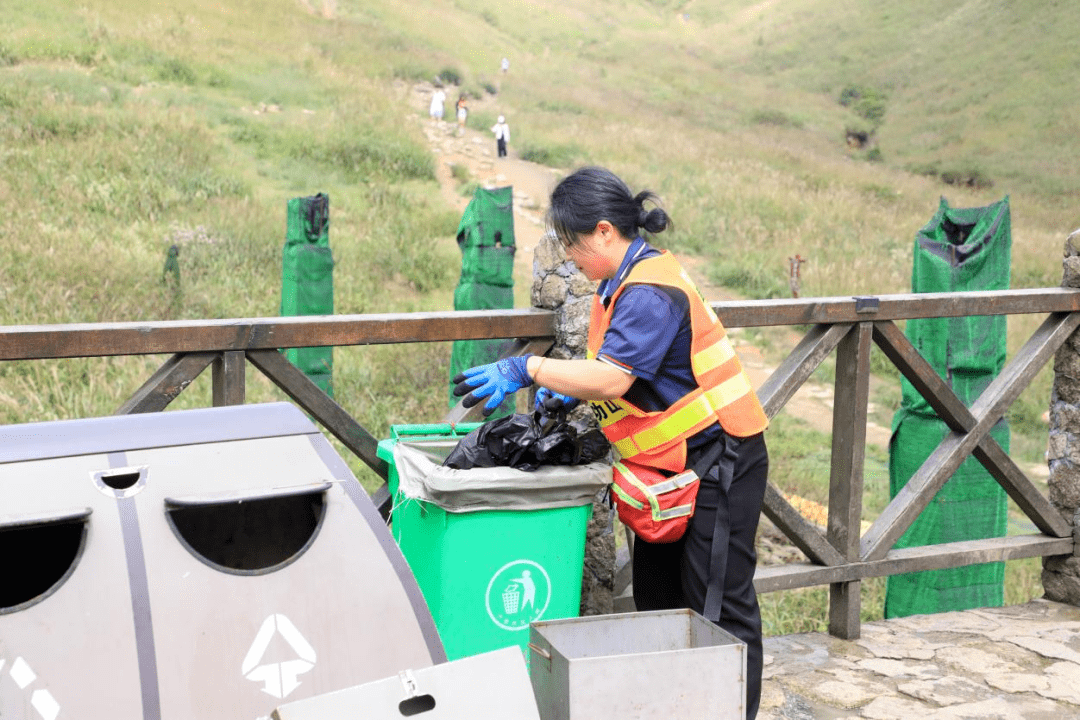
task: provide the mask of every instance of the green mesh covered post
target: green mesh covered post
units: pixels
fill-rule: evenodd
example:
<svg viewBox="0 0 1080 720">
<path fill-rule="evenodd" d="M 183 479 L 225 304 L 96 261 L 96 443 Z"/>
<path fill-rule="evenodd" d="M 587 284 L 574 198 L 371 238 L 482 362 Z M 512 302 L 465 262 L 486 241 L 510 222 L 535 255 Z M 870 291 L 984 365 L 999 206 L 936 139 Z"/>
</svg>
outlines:
<svg viewBox="0 0 1080 720">
<path fill-rule="evenodd" d="M 329 241 L 329 197 L 321 193 L 315 196 L 294 198 L 287 202 L 287 219 L 286 240 L 283 250 L 281 316 L 326 315 L 333 314 L 333 262 Z M 333 397 L 332 347 L 313 347 L 285 349 L 286 358 L 300 369 L 326 393 Z"/>
<path fill-rule="evenodd" d="M 1011 235 L 1008 197 L 983 208 L 953 209 L 943 197 L 935 217 L 916 235 L 911 289 L 916 292 L 1004 290 L 1010 286 Z M 1006 358 L 1006 316 L 911 319 L 907 323 L 906 336 L 969 408 L 1002 369 Z M 1007 529 L 1007 501 L 1005 492 L 976 458 L 967 458 L 895 546 L 900 548 L 1004 536 Z M 1003 605 L 1004 562 L 890 576 L 887 582 L 885 618 Z M 950 430 L 908 380 L 902 379 L 902 403 L 893 420 L 890 448 L 890 491 L 894 498 Z M 1003 419 L 989 433 L 1008 453 L 1010 432 Z"/>
<path fill-rule="evenodd" d="M 462 267 L 460 279 L 454 295 L 454 310 L 513 309 L 513 274 L 515 249 L 512 198 L 512 187 L 508 187 L 489 189 L 478 188 L 462 216 L 457 233 L 457 241 L 462 253 Z M 449 379 L 468 368 L 492 362 L 499 357 L 507 340 L 476 340 L 472 341 L 456 341 L 453 345 Z M 514 413 L 514 401 L 511 396 L 490 417 L 495 418 Z M 453 383 L 449 383 L 449 403 L 452 408 L 460 399 L 452 395 Z"/>
</svg>

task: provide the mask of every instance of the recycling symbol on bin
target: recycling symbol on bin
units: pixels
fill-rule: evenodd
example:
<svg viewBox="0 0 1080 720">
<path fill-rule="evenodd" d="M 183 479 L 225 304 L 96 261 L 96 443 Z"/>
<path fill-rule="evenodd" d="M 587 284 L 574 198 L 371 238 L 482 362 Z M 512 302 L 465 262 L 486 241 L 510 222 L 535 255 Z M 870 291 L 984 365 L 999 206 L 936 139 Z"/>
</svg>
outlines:
<svg viewBox="0 0 1080 720">
<path fill-rule="evenodd" d="M 544 615 L 551 598 L 551 581 L 545 569 L 534 561 L 521 559 L 507 563 L 494 574 L 488 584 L 486 595 L 486 606 L 489 617 L 498 626 L 506 630 L 516 631 L 528 629 L 530 623 L 538 620 Z"/>
<path fill-rule="evenodd" d="M 314 668 L 316 657 L 315 651 L 290 620 L 282 614 L 275 614 L 267 617 L 262 624 L 242 663 L 242 673 L 247 680 L 263 683 L 262 691 L 276 698 L 285 698 L 302 683 L 296 677 Z M 272 641 L 277 635 L 281 636 L 297 658 L 263 664 L 263 660 Z"/>
<path fill-rule="evenodd" d="M 7 670 L 7 675 L 24 694 L 29 697 L 29 705 L 37 711 L 37 716 L 45 720 L 55 720 L 61 711 L 61 707 L 49 690 L 40 686 L 46 683 L 40 678 L 23 657 L 19 656 L 8 667 L 6 658 L 0 656 L 0 680 L 3 680 L 2 671 Z M 13 706 L 17 710 L 19 705 L 25 705 L 25 699 Z M 0 700 L 0 705 L 8 706 Z M 31 717 L 28 712 L 25 717 Z"/>
</svg>

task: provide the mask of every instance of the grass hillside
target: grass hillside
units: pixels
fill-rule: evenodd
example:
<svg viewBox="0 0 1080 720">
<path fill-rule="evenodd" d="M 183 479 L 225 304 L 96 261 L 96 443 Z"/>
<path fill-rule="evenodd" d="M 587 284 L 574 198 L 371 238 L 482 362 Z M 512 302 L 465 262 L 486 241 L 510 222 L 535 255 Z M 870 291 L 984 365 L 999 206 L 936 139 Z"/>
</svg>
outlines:
<svg viewBox="0 0 1080 720">
<path fill-rule="evenodd" d="M 700 255 L 712 280 L 752 298 L 786 295 L 787 256 L 798 253 L 811 260 L 803 269 L 803 296 L 905 292 L 909 286 L 912 238 L 945 194 L 954 206 L 983 205 L 1009 194 L 1013 208 L 1013 287 L 1057 285 L 1063 236 L 1080 223 L 1072 201 L 1077 195 L 1079 75 L 1067 72 L 1080 19 L 1066 4 L 955 0 L 931 3 L 820 0 L 687 2 L 578 0 L 560 3 L 355 0 L 198 0 L 175 7 L 121 0 L 8 1 L 0 18 L 0 229 L 2 321 L 17 324 L 275 315 L 278 305 L 285 201 L 323 191 L 330 195 L 338 313 L 450 308 L 458 255 L 451 241 L 458 219 L 436 192 L 434 162 L 404 101 L 412 83 L 441 76 L 461 82 L 453 91 L 486 98 L 511 120 L 517 154 L 559 168 L 598 162 L 661 194 L 676 224 L 661 240 L 677 251 Z M 114 403 L 71 390 L 78 403 L 36 400 L 57 382 L 22 369 L 21 382 L 0 384 L 3 421 L 109 412 Z M 180 244 L 183 295 L 174 298 L 160 282 L 165 251 Z M 1045 410 L 1045 393 L 1024 411 L 1030 421 Z M 389 402 L 374 424 L 401 421 Z M 1013 322 L 1013 347 L 1025 338 L 1026 321 Z M 340 364 L 338 386 L 360 383 Z M 118 396 L 139 382 L 137 372 L 118 386 Z M 848 145 L 852 131 L 867 139 L 860 149 Z M 512 60 L 509 74 L 498 72 L 501 57 Z M 375 398 L 395 395 L 375 382 Z"/>
<path fill-rule="evenodd" d="M 459 219 L 439 195 L 434 162 L 406 100 L 413 84 L 443 76 L 507 116 L 514 132 L 511 152 L 556 168 L 599 163 L 660 194 L 676 225 L 661 244 L 699 257 L 712 280 L 748 297 L 786 296 L 787 257 L 803 255 L 803 296 L 907 292 L 913 238 L 945 195 L 954 206 L 981 206 L 1009 195 L 1013 222 L 1013 288 L 1058 285 L 1062 239 L 1079 225 L 1080 77 L 1075 71 L 1080 14 L 1067 2 L 818 0 L 677 2 L 662 0 L 411 0 L 196 0 L 171 4 L 125 0 L 5 0 L 0 27 L 0 324 L 36 324 L 277 315 L 286 200 L 323 191 L 329 195 L 337 313 L 391 312 L 450 308 L 460 260 L 452 239 Z M 448 345 L 350 349 L 335 352 L 335 384 L 339 401 L 377 435 L 393 424 L 432 421 L 444 414 Z M 151 374 L 161 357 L 7 363 L 0 367 L 0 423 L 110 414 Z M 1031 438 L 1021 451 L 1036 460 L 1045 447 L 1046 372 L 1010 417 Z M 174 294 L 160 281 L 166 250 L 179 245 L 182 293 Z M 209 380 L 202 377 L 175 405 L 207 405 Z M 247 394 L 252 402 L 279 397 L 253 370 Z M 1010 347 L 1025 339 L 1031 323 L 1010 320 Z"/>
<path fill-rule="evenodd" d="M 256 235 L 266 261 L 275 257 L 283 198 L 340 184 L 333 197 L 337 235 L 367 235 L 388 213 L 350 214 L 361 204 L 384 206 L 389 188 L 410 206 L 408 233 L 445 235 L 453 222 L 433 198 L 431 161 L 405 117 L 398 84 L 449 73 L 460 78 L 464 92 L 498 95 L 499 108 L 515 120 L 515 147 L 525 155 L 560 167 L 602 162 L 663 194 L 677 223 L 671 246 L 712 257 L 715 276 L 754 297 L 783 293 L 784 258 L 796 250 L 809 257 L 804 294 L 905 291 L 911 238 L 944 193 L 956 205 L 982 204 L 1012 196 L 1017 286 L 1055 284 L 1059 267 L 1047 254 L 1078 221 L 1070 201 L 1078 189 L 1076 118 L 1080 94 L 1068 49 L 1080 30 L 1080 16 L 1063 3 L 1018 5 L 989 0 L 901 3 L 789 0 L 783 3 L 606 2 L 526 3 L 278 0 L 186 3 L 182 10 L 119 0 L 49 4 L 12 0 L 0 21 L 0 93 L 5 151 L 5 245 L 19 258 L 66 234 L 84 249 L 76 265 L 101 262 L 86 238 L 127 250 L 101 277 L 125 271 L 115 264 L 156 260 L 170 224 L 210 227 L 222 236 Z M 44 303 L 13 313 L 24 321 L 161 316 L 149 307 L 119 308 L 78 283 L 74 302 Z M 261 263 L 264 301 L 225 307 L 203 303 L 188 315 L 272 314 L 273 269 Z M 844 140 L 850 128 L 869 135 L 867 149 L 853 150 Z M 27 213 L 45 214 L 45 228 L 30 229 Z M 497 63 L 512 57 L 511 73 L 501 78 Z"/>
</svg>

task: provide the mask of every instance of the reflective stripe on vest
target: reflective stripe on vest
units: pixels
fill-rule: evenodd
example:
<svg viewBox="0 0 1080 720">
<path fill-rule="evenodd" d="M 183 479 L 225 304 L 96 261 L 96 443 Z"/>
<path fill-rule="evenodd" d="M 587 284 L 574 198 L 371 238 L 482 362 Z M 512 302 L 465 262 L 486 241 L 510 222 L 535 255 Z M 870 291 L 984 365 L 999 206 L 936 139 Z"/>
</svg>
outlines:
<svg viewBox="0 0 1080 720">
<path fill-rule="evenodd" d="M 669 492 L 677 490 L 699 480 L 693 472 L 684 472 L 661 483 L 650 486 L 642 481 L 625 465 L 621 463 L 615 463 L 615 467 L 628 482 L 640 491 L 649 504 L 651 516 L 654 521 L 658 521 L 690 515 L 693 511 L 693 503 L 681 505 L 665 509 L 660 508 L 657 496 Z M 621 500 L 638 510 L 644 509 L 644 503 L 628 495 L 617 483 L 613 483 L 611 487 Z"/>
<path fill-rule="evenodd" d="M 673 412 L 662 422 L 621 439 L 612 442 L 623 458 L 629 458 L 640 453 L 649 453 L 685 435 L 690 437 L 716 422 L 716 416 L 719 408 L 729 405 L 752 392 L 752 387 L 744 373 L 740 373 L 708 391 L 701 392 L 693 401 Z"/>
<path fill-rule="evenodd" d="M 590 321 L 588 357 L 595 358 L 600 348 L 618 297 L 626 286 L 640 283 L 673 287 L 684 293 L 688 299 L 692 336 L 690 361 L 695 380 L 699 386 L 664 411 L 646 412 L 623 398 L 592 403 L 602 430 L 623 458 L 677 472 L 683 469 L 685 458 L 685 440 L 718 421 L 727 433 L 736 437 L 746 437 L 765 430 L 768 420 L 723 326 L 676 260 L 666 251 L 662 255 L 641 260 L 631 270 L 623 284 L 614 292 L 606 309 L 595 297 Z"/>
<path fill-rule="evenodd" d="M 652 493 L 660 495 L 684 488 L 699 480 L 698 476 L 692 471 L 685 471 L 662 482 L 650 486 Z"/>
<path fill-rule="evenodd" d="M 696 375 L 703 375 L 711 370 L 715 369 L 735 357 L 735 351 L 731 343 L 725 337 L 724 340 L 709 346 L 694 354 L 691 359 L 692 367 Z"/>
</svg>

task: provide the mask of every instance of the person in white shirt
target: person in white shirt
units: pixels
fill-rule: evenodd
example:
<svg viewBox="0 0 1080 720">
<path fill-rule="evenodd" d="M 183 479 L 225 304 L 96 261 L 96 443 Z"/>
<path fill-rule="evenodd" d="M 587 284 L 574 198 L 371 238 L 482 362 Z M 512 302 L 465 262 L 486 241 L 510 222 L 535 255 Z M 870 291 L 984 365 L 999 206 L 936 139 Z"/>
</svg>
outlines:
<svg viewBox="0 0 1080 720">
<path fill-rule="evenodd" d="M 497 146 L 497 151 L 498 157 L 507 157 L 507 144 L 510 134 L 509 128 L 505 121 L 504 116 L 500 115 L 496 124 L 490 129 L 495 135 Z"/>
<path fill-rule="evenodd" d="M 442 121 L 444 114 L 444 104 L 446 96 L 442 88 L 436 88 L 432 96 L 429 113 L 431 118 L 437 120 Z"/>
</svg>

